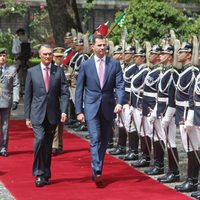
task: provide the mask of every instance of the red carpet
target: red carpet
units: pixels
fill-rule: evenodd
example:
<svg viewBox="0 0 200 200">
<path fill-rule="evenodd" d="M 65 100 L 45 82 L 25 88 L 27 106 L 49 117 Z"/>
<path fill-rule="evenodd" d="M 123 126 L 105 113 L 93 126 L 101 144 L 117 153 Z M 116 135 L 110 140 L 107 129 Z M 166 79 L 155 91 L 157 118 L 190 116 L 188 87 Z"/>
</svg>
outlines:
<svg viewBox="0 0 200 200">
<path fill-rule="evenodd" d="M 34 177 L 31 176 L 32 171 L 33 151 L 32 153 L 33 143 L 33 135 L 32 130 L 26 129 L 24 121 L 12 121 L 10 129 L 9 152 L 9 156 L 5 158 L 3 157 L 0 158 L 0 179 L 9 190 L 14 197 L 18 200 L 70 200 L 147 200 L 188 200 L 190 198 L 169 188 L 146 176 L 119 160 L 111 156 L 107 155 L 105 160 L 104 175 L 106 186 L 104 189 L 97 189 L 91 179 L 90 163 L 89 144 L 85 141 L 74 135 L 65 132 L 64 137 L 64 146 L 65 152 L 62 156 L 53 157 L 52 164 L 52 184 L 41 188 L 36 188 L 34 185 Z"/>
</svg>

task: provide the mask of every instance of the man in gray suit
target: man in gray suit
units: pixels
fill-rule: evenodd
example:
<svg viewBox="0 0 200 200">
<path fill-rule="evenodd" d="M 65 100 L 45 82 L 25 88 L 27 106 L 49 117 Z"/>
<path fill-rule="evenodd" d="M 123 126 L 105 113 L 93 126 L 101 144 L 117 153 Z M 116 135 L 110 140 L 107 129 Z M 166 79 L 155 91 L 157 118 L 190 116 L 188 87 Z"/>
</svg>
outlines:
<svg viewBox="0 0 200 200">
<path fill-rule="evenodd" d="M 24 105 L 26 124 L 29 128 L 33 128 L 35 140 L 34 141 L 34 156 L 33 171 L 33 175 L 36 176 L 35 183 L 36 187 L 39 187 L 50 184 L 49 178 L 51 177 L 51 172 L 50 168 L 51 164 L 51 160 L 52 144 L 54 136 L 55 130 L 59 122 L 65 122 L 66 118 L 69 94 L 65 76 L 63 69 L 52 64 L 53 51 L 52 47 L 48 44 L 42 44 L 39 50 L 39 55 L 41 59 L 41 63 L 29 69 L 27 73 L 25 88 Z"/>
<path fill-rule="evenodd" d="M 9 134 L 8 133 L 10 116 L 11 108 L 13 110 L 17 109 L 17 107 L 19 99 L 19 83 L 15 66 L 11 66 L 7 64 L 6 65 L 7 59 L 7 50 L 4 48 L 0 48 L 0 134 L 1 132 L 0 139 L 0 156 L 4 156 L 5 157 L 9 154 L 7 153 L 8 143 L 8 138 Z"/>
</svg>

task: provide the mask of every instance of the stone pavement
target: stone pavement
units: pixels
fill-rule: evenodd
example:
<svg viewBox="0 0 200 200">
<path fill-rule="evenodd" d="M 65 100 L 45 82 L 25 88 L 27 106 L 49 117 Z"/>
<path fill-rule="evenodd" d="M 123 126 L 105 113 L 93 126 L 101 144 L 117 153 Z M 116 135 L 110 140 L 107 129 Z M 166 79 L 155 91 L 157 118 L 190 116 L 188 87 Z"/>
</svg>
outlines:
<svg viewBox="0 0 200 200">
<path fill-rule="evenodd" d="M 187 163 L 186 154 L 183 148 L 181 141 L 180 135 L 177 131 L 177 141 L 179 153 L 180 166 L 181 170 L 181 181 L 184 181 L 186 177 Z M 8 189 L 0 182 L 0 200 L 15 200 L 15 199 L 10 193 Z M 24 119 L 23 112 L 23 99 L 19 104 L 18 108 L 17 110 L 12 112 L 11 119 Z M 89 134 L 86 132 L 74 132 L 73 130 L 66 127 L 65 127 L 68 131 L 81 137 L 86 140 L 88 140 L 84 137 Z M 169 187 L 174 188 L 175 184 L 174 183 L 172 184 L 165 184 Z M 167 161 L 165 158 L 165 172 L 167 169 Z M 140 168 L 139 171 L 143 172 L 146 168 Z M 159 176 L 150 176 L 155 179 Z M 116 136 L 115 138 L 115 144 L 117 141 Z M 190 193 L 186 194 L 186 195 L 190 196 Z M 130 162 L 126 162 L 129 164 L 130 164 Z M 170 200 L 170 197 L 169 198 Z"/>
</svg>

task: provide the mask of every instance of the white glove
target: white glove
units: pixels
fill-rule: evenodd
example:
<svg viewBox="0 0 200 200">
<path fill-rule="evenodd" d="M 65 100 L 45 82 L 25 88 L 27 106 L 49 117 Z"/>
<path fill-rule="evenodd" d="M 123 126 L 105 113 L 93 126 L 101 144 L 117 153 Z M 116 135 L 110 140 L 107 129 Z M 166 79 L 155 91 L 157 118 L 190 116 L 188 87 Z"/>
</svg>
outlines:
<svg viewBox="0 0 200 200">
<path fill-rule="evenodd" d="M 148 118 L 148 119 L 151 125 L 152 124 L 154 123 L 156 119 L 157 109 L 157 103 L 152 111 L 151 109 L 151 112 L 148 114 L 150 114 Z"/>
<path fill-rule="evenodd" d="M 167 107 L 166 113 L 165 114 L 162 120 L 161 124 L 164 129 L 168 127 L 168 126 L 176 111 L 176 109 L 172 107 Z"/>
<path fill-rule="evenodd" d="M 170 122 L 168 119 L 170 118 L 164 117 L 163 118 L 161 122 L 161 125 L 163 129 L 166 129 L 168 126 Z"/>
<path fill-rule="evenodd" d="M 153 124 L 155 122 L 156 118 L 155 116 L 151 115 L 152 116 L 148 117 L 150 124 Z"/>
<path fill-rule="evenodd" d="M 184 124 L 184 128 L 187 133 L 190 132 L 193 126 L 194 125 L 190 122 L 186 120 Z"/>
<path fill-rule="evenodd" d="M 184 128 L 186 132 L 192 131 L 191 130 L 193 126 L 194 112 L 194 110 L 188 110 L 187 118 L 184 124 Z"/>
</svg>

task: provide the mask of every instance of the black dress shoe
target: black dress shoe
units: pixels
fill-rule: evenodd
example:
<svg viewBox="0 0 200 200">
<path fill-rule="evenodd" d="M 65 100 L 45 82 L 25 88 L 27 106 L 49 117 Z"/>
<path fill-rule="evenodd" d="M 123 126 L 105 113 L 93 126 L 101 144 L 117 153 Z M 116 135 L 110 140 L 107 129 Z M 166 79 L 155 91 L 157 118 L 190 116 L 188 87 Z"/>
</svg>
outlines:
<svg viewBox="0 0 200 200">
<path fill-rule="evenodd" d="M 67 126 L 72 125 L 78 121 L 73 119 L 68 119 L 66 123 L 64 124 Z"/>
<path fill-rule="evenodd" d="M 130 150 L 126 155 L 118 157 L 121 159 L 127 161 L 131 161 L 138 160 L 138 152 L 133 150 Z"/>
<path fill-rule="evenodd" d="M 162 183 L 168 183 L 179 182 L 180 181 L 180 177 L 179 172 L 172 172 L 170 171 L 168 172 L 164 175 L 160 177 L 159 176 L 157 180 Z"/>
<path fill-rule="evenodd" d="M 144 157 L 141 157 L 140 159 L 132 163 L 131 166 L 138 168 L 143 167 L 149 167 L 150 163 L 150 160 Z"/>
<path fill-rule="evenodd" d="M 91 138 L 89 137 L 91 136 L 87 135 L 84 137 L 88 140 Z"/>
<path fill-rule="evenodd" d="M 4 152 L 0 152 L 0 156 L 7 157 L 8 155 L 7 151 L 2 151 Z"/>
<path fill-rule="evenodd" d="M 105 187 L 104 183 L 102 179 L 102 175 L 96 175 L 94 181 L 96 185 L 97 188 L 104 188 Z"/>
<path fill-rule="evenodd" d="M 76 128 L 74 128 L 74 131 L 88 131 L 88 129 L 86 125 L 83 124 L 79 124 L 81 125 Z"/>
<path fill-rule="evenodd" d="M 200 191 L 196 191 L 196 192 L 191 193 L 191 197 L 193 197 L 197 199 L 200 197 Z"/>
<path fill-rule="evenodd" d="M 50 178 L 44 178 L 44 184 L 46 185 L 50 185 L 51 183 L 52 182 L 48 179 Z"/>
<path fill-rule="evenodd" d="M 159 175 L 164 173 L 164 167 L 154 166 L 152 167 L 151 168 L 144 171 L 144 173 L 148 174 L 149 175 Z"/>
<path fill-rule="evenodd" d="M 79 127 L 81 123 L 79 122 L 75 122 L 74 124 L 67 126 L 70 128 L 75 128 Z"/>
<path fill-rule="evenodd" d="M 109 142 L 107 148 L 113 148 L 114 146 L 114 144 Z"/>
<path fill-rule="evenodd" d="M 52 151 L 52 155 L 55 156 L 62 154 L 63 154 L 63 150 L 60 148 L 53 148 Z"/>
<path fill-rule="evenodd" d="M 114 155 L 122 155 L 126 154 L 126 150 L 125 147 L 118 146 L 113 149 L 109 151 L 109 154 Z"/>
<path fill-rule="evenodd" d="M 189 178 L 185 181 L 185 182 L 180 185 L 176 185 L 175 187 L 175 191 L 176 190 L 180 192 L 190 192 L 197 191 L 198 184 L 198 180 L 197 179 Z"/>
<path fill-rule="evenodd" d="M 35 182 L 35 186 L 38 187 L 43 187 L 45 185 L 45 181 L 43 177 L 42 176 L 38 176 L 37 178 L 36 176 Z"/>
</svg>

